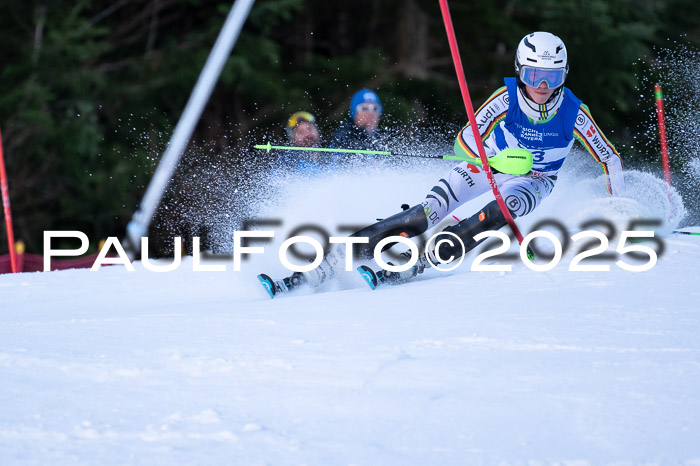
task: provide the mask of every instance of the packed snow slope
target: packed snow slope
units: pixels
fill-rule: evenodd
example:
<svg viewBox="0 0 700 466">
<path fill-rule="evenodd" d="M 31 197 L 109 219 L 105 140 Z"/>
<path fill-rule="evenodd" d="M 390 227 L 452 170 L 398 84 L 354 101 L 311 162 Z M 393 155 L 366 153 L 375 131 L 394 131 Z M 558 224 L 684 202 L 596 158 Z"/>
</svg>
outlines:
<svg viewBox="0 0 700 466">
<path fill-rule="evenodd" d="M 654 218 L 662 223 L 655 229 L 665 249 L 649 272 L 624 271 L 612 260 L 590 259 L 610 266 L 609 272 L 572 272 L 567 269 L 576 251 L 570 247 L 558 265 L 548 272 L 533 272 L 517 258 L 510 272 L 472 272 L 473 253 L 452 273 L 429 271 L 408 284 L 371 291 L 353 271 L 323 288 L 270 300 L 255 278 L 256 273 L 284 274 L 276 249 L 290 229 L 314 221 L 334 235 L 339 224 L 366 223 L 395 212 L 401 203 L 417 204 L 448 166 L 419 166 L 413 171 L 380 170 L 358 176 L 340 174 L 315 180 L 288 180 L 277 188 L 285 202 L 260 204 L 257 215 L 283 219 L 265 253 L 252 255 L 237 273 L 228 257 L 218 262 L 226 272 L 194 272 L 192 258 L 185 258 L 177 270 L 163 274 L 146 270 L 140 261 L 132 273 L 120 267 L 0 276 L 0 465 L 343 464 L 368 465 L 557 464 L 700 464 L 700 291 L 697 268 L 700 263 L 699 237 L 670 234 L 682 217 L 682 203 L 658 179 L 643 173 L 628 172 L 628 199 L 607 199 L 600 176 L 563 175 L 554 193 L 531 218 L 518 219 L 524 232 L 543 219 L 556 218 L 574 235 L 588 219 L 607 219 L 623 231 L 631 219 Z M 495 256 L 484 264 L 506 263 Z M 456 214 L 461 219 L 470 213 L 467 207 Z"/>
</svg>

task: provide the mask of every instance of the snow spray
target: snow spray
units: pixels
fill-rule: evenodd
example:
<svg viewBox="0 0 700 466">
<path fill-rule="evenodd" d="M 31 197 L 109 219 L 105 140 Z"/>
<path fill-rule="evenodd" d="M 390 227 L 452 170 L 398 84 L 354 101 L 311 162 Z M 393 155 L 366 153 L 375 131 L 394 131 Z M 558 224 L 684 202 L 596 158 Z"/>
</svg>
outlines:
<svg viewBox="0 0 700 466">
<path fill-rule="evenodd" d="M 640 105 L 649 109 L 649 89 L 655 88 L 657 84 L 663 88 L 664 123 L 669 164 L 674 176 L 674 187 L 681 194 L 687 214 L 680 226 L 698 225 L 700 221 L 700 200 L 697 195 L 700 182 L 700 136 L 700 52 L 675 40 L 669 47 L 656 49 L 656 56 L 647 67 L 648 62 L 640 59 L 640 83 L 639 87 Z M 658 123 L 658 110 L 648 113 L 648 118 L 638 130 L 643 139 L 640 143 L 642 153 L 647 152 L 646 160 L 650 167 L 658 167 L 658 144 L 655 139 L 661 135 L 656 130 Z"/>
</svg>

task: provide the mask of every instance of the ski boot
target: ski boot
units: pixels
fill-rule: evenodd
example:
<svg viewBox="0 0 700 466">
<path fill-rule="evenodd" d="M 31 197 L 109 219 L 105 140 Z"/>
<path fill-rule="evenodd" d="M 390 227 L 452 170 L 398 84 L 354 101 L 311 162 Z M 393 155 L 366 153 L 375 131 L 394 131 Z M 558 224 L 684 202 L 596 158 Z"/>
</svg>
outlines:
<svg viewBox="0 0 700 466">
<path fill-rule="evenodd" d="M 280 280 L 274 280 L 266 274 L 259 274 L 257 277 L 260 282 L 272 300 L 278 294 L 290 292 L 306 283 L 306 280 L 303 274 L 299 272 L 296 272 L 289 277 L 284 278 Z"/>
<path fill-rule="evenodd" d="M 257 277 L 260 282 L 267 292 L 270 298 L 274 298 L 276 295 L 293 291 L 302 286 L 309 285 L 315 288 L 335 276 L 336 269 L 342 266 L 344 259 L 344 255 L 341 250 L 335 250 L 327 254 L 316 268 L 308 272 L 294 272 L 291 276 L 278 280 L 273 279 L 265 274 L 259 274 Z"/>
</svg>

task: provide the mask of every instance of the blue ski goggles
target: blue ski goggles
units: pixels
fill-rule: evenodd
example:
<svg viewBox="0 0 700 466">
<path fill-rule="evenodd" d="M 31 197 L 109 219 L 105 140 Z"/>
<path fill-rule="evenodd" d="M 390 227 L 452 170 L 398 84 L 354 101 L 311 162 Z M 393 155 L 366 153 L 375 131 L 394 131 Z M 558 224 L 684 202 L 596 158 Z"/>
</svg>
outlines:
<svg viewBox="0 0 700 466">
<path fill-rule="evenodd" d="M 529 66 L 521 66 L 519 79 L 526 85 L 534 88 L 538 88 L 542 82 L 545 82 L 548 88 L 552 89 L 562 86 L 566 77 L 566 68 L 552 69 L 537 68 Z"/>
</svg>

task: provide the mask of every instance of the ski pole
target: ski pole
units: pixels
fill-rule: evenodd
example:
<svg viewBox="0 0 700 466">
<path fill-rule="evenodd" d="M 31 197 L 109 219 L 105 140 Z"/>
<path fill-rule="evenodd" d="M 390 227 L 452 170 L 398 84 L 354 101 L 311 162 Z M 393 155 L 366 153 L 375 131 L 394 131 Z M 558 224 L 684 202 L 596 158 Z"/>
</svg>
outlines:
<svg viewBox="0 0 700 466">
<path fill-rule="evenodd" d="M 292 146 L 282 146 L 272 145 L 268 142 L 267 144 L 255 145 L 254 148 L 268 151 L 273 150 L 309 151 L 313 152 L 346 153 L 373 155 L 402 156 L 425 158 L 442 159 L 449 160 L 468 160 L 465 158 L 457 158 L 456 156 L 441 155 L 405 154 L 388 151 L 363 150 L 355 149 L 333 148 L 300 147 Z M 456 158 L 451 159 L 448 157 L 454 157 Z"/>
<path fill-rule="evenodd" d="M 317 152 L 336 153 L 349 153 L 371 155 L 379 155 L 409 157 L 462 161 L 466 161 L 477 166 L 482 166 L 480 159 L 450 155 L 426 154 L 413 154 L 397 153 L 389 151 L 361 150 L 355 149 L 282 146 L 273 145 L 269 142 L 266 144 L 255 145 L 254 148 L 268 151 L 273 150 L 284 150 Z M 532 166 L 532 156 L 530 152 L 524 149 L 518 149 L 510 148 L 502 151 L 489 159 L 493 168 L 501 172 L 516 175 L 521 175 L 530 171 Z"/>
</svg>

